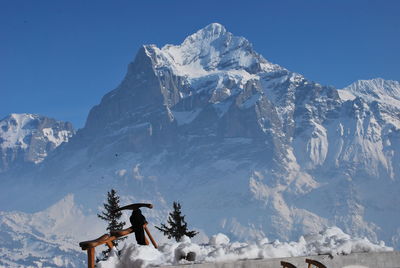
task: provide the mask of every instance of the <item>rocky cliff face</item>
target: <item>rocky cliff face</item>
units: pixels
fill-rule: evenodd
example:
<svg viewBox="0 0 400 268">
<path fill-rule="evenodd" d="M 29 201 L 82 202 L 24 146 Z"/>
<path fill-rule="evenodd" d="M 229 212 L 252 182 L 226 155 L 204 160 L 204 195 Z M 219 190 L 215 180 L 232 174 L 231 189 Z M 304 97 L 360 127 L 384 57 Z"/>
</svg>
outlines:
<svg viewBox="0 0 400 268">
<path fill-rule="evenodd" d="M 0 121 L 0 145 L 1 151 L 0 168 L 0 172 L 4 172 L 14 167 L 20 167 L 27 163 L 37 164 L 43 161 L 48 155 L 53 150 L 63 143 L 68 141 L 75 133 L 71 124 L 66 122 L 57 121 L 53 119 L 42 116 L 30 114 L 11 114 Z"/>
<path fill-rule="evenodd" d="M 398 98 L 399 82 L 379 79 L 360 81 L 342 90 L 320 85 L 268 61 L 253 50 L 251 44 L 244 37 L 236 37 L 219 24 L 214 23 L 186 38 L 181 45 L 167 45 L 162 48 L 151 45 L 143 46 L 129 67 L 126 77 L 118 87 L 104 96 L 101 102 L 90 111 L 86 124 L 65 148 L 44 161 L 41 171 L 35 175 L 45 185 L 47 180 L 68 184 L 61 190 L 57 189 L 59 195 L 74 192 L 78 201 L 92 207 L 98 206 L 102 196 L 111 187 L 116 188 L 130 200 L 150 200 L 163 209 L 170 201 L 180 200 L 188 210 L 187 215 L 196 226 L 209 233 L 220 231 L 242 238 L 266 236 L 292 240 L 301 233 L 315 232 L 329 225 L 338 225 L 348 233 L 367 236 L 372 240 L 381 239 L 398 246 L 400 231 L 396 225 L 399 219 L 399 173 L 400 127 Z"/>
</svg>

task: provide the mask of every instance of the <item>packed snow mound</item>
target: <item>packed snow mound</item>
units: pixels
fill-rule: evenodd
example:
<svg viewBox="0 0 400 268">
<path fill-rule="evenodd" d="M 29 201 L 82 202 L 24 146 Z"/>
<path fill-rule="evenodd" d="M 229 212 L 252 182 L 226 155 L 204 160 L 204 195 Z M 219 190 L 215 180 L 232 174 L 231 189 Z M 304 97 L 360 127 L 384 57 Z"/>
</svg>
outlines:
<svg viewBox="0 0 400 268">
<path fill-rule="evenodd" d="M 225 245 L 229 244 L 230 240 L 226 235 L 220 233 L 216 235 L 214 235 L 212 236 L 209 241 L 209 244 L 215 246 Z"/>
<path fill-rule="evenodd" d="M 121 257 L 114 250 L 111 254 L 108 260 L 99 263 L 98 267 L 102 268 L 147 267 L 147 266 L 180 264 L 189 263 L 181 257 L 186 255 L 188 252 L 196 252 L 196 263 L 211 262 L 224 262 L 241 260 L 246 259 L 262 259 L 286 257 L 305 256 L 323 254 L 329 254 L 334 255 L 367 252 L 379 252 L 392 251 L 393 248 L 385 246 L 383 241 L 379 245 L 371 243 L 367 238 L 352 238 L 337 227 L 330 227 L 319 233 L 301 236 L 297 242 L 280 242 L 278 240 L 271 242 L 266 238 L 251 242 L 246 243 L 238 242 L 229 243 L 229 238 L 223 234 L 218 234 L 211 237 L 208 244 L 200 245 L 191 242 L 190 238 L 185 238 L 182 242 L 176 243 L 167 243 L 160 246 L 158 250 L 150 246 L 139 246 L 134 244 L 126 245 L 122 250 Z"/>
</svg>

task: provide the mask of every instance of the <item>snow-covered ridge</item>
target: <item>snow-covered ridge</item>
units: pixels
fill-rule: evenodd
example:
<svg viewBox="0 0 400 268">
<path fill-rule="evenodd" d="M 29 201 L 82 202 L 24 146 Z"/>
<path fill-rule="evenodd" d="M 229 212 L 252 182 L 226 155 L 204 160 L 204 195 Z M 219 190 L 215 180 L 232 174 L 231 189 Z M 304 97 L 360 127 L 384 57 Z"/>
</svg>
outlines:
<svg viewBox="0 0 400 268">
<path fill-rule="evenodd" d="M 371 101 L 375 101 L 382 102 L 386 104 L 390 104 L 394 106 L 400 107 L 400 82 L 392 80 L 385 80 L 381 78 L 375 78 L 377 79 L 363 80 L 359 80 L 344 88 L 339 91 L 340 96 L 345 100 L 349 99 L 353 99 L 356 97 L 360 97 L 366 100 Z"/>
<path fill-rule="evenodd" d="M 161 50 L 168 59 L 179 67 L 190 66 L 197 66 L 202 67 L 204 71 L 245 69 L 250 72 L 264 71 L 268 71 L 282 68 L 277 65 L 271 64 L 260 55 L 254 51 L 251 44 L 246 38 L 235 36 L 226 30 L 225 27 L 217 23 L 213 23 L 209 25 L 186 38 L 182 44 L 177 46 L 171 45 L 164 46 Z M 255 70 L 249 70 L 254 64 L 260 64 L 263 68 Z"/>
<path fill-rule="evenodd" d="M 32 162 L 36 164 L 41 162 L 45 159 L 49 152 L 53 150 L 63 143 L 68 142 L 75 132 L 70 123 L 58 121 L 47 117 L 34 114 L 25 114 L 11 114 L 0 121 L 0 141 L 1 157 L 0 170 L 5 169 L 13 164 L 12 163 L 19 160 L 28 162 Z"/>
<path fill-rule="evenodd" d="M 35 116 L 30 114 L 12 114 L 0 121 L 1 133 L 0 131 L 1 142 L 0 146 L 2 149 L 19 147 L 25 150 L 28 146 L 24 141 L 25 136 L 29 135 L 34 127 L 29 125 L 30 122 L 35 119 Z"/>
<path fill-rule="evenodd" d="M 257 88 L 256 84 L 271 80 L 275 76 L 284 76 L 290 72 L 281 66 L 271 63 L 262 56 L 253 50 L 252 44 L 244 37 L 236 36 L 229 32 L 221 24 L 213 23 L 188 36 L 180 45 L 166 45 L 160 49 L 154 45 L 144 45 L 144 52 L 151 60 L 151 64 L 155 74 L 159 80 L 165 104 L 169 107 L 172 117 L 181 118 L 173 106 L 183 99 L 205 93 L 210 97 L 209 102 L 218 105 L 214 107 L 218 111 L 219 117 L 223 116 L 231 103 L 225 100 L 234 98 L 250 88 Z M 256 98 L 241 107 L 254 106 L 261 98 Z"/>
<path fill-rule="evenodd" d="M 160 69 L 167 68 L 172 70 L 175 75 L 191 78 L 195 78 L 213 75 L 232 75 L 232 77 L 240 77 L 243 79 L 248 80 L 256 77 L 252 75 L 262 72 L 271 72 L 285 69 L 269 62 L 253 50 L 251 43 L 243 37 L 235 36 L 226 30 L 225 27 L 217 23 L 213 23 L 209 25 L 186 38 L 181 45 L 166 45 L 160 49 L 153 45 L 144 46 L 147 54 L 152 58 L 156 69 Z"/>
<path fill-rule="evenodd" d="M 381 78 L 375 78 L 377 79 L 365 80 L 360 80 L 353 83 L 347 87 L 338 91 L 340 98 L 344 101 L 354 101 L 355 105 L 360 106 L 364 106 L 361 104 L 357 104 L 356 97 L 364 103 L 365 108 L 379 110 L 380 115 L 380 119 L 399 130 L 400 128 L 400 82 L 392 80 L 385 80 Z M 373 107 L 380 107 L 378 108 L 371 108 Z"/>
</svg>

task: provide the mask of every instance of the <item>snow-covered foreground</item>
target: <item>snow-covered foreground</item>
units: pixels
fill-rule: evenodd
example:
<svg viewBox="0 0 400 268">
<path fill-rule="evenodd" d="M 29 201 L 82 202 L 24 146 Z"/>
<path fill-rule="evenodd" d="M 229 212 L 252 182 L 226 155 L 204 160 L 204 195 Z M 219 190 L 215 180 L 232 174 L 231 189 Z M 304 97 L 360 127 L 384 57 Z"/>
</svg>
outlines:
<svg viewBox="0 0 400 268">
<path fill-rule="evenodd" d="M 189 252 L 196 252 L 196 263 L 209 262 L 221 262 L 251 259 L 303 256 L 323 254 L 346 254 L 364 252 L 376 252 L 393 251 L 393 248 L 385 246 L 383 241 L 379 245 L 371 243 L 367 238 L 353 238 L 346 234 L 340 229 L 336 227 L 331 227 L 320 233 L 301 236 L 297 242 L 280 242 L 278 240 L 271 242 L 266 238 L 249 243 L 231 242 L 228 237 L 223 234 L 218 234 L 211 237 L 208 244 L 200 244 L 192 243 L 190 239 L 186 237 L 179 243 L 167 243 L 160 246 L 158 250 L 150 246 L 139 246 L 135 244 L 126 245 L 122 250 L 120 257 L 115 250 L 111 254 L 108 260 L 99 263 L 97 267 L 106 268 L 143 267 L 158 265 L 169 265 L 174 264 L 187 263 L 187 260 L 179 260 Z"/>
<path fill-rule="evenodd" d="M 321 254 L 346 254 L 358 252 L 374 252 L 393 251 L 393 248 L 386 247 L 382 241 L 379 245 L 372 243 L 365 238 L 353 238 L 336 227 L 329 228 L 322 232 L 301 236 L 297 242 L 288 242 L 270 241 L 266 238 L 247 242 L 232 242 L 225 234 L 218 234 L 209 238 L 203 231 L 194 239 L 185 238 L 179 243 L 171 242 L 150 226 L 151 231 L 160 246 L 157 250 L 150 246 L 138 246 L 134 241 L 134 236 L 130 235 L 122 248 L 120 256 L 114 251 L 108 260 L 99 263 L 98 267 L 106 268 L 115 267 L 119 268 L 128 267 L 144 267 L 152 265 L 162 265 L 186 263 L 179 258 L 190 252 L 196 252 L 196 262 L 219 262 L 251 259 L 302 256 Z M 88 211 L 83 211 L 81 206 L 76 203 L 72 193 L 45 210 L 31 214 L 19 212 L 0 212 L 0 267 L 64 267 L 77 268 L 86 266 L 86 253 L 77 245 L 80 241 L 97 237 L 105 232 L 105 225 L 94 215 Z M 157 222 L 156 217 L 147 215 L 150 222 Z M 105 247 L 96 247 L 96 253 L 100 254 Z"/>
</svg>

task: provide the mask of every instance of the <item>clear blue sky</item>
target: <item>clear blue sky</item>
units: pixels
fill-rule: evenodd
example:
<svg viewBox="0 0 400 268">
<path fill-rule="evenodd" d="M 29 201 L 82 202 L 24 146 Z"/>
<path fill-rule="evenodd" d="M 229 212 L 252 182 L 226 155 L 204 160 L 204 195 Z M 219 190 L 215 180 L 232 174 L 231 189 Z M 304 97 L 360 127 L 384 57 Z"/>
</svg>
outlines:
<svg viewBox="0 0 400 268">
<path fill-rule="evenodd" d="M 150 1 L 90 0 L 39 0 L 0 0 L 0 119 L 11 113 L 37 113 L 72 122 L 77 129 L 83 126 L 90 108 L 99 102 L 103 95 L 117 86 L 125 75 L 127 64 L 132 61 L 140 45 L 152 43 L 161 46 L 168 43 L 179 44 L 185 37 L 212 22 L 219 22 L 235 35 L 244 36 L 252 42 L 255 49 L 270 61 L 304 75 L 311 80 L 341 88 L 358 79 L 368 79 L 378 77 L 400 81 L 400 1 L 313 0 L 239 1 L 188 1 L 154 0 Z"/>
</svg>

